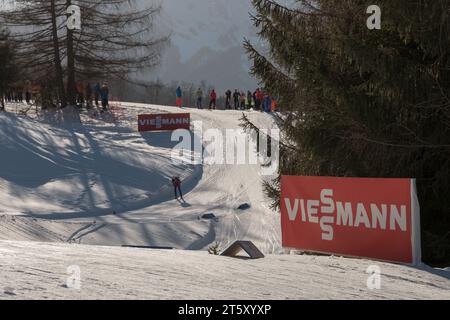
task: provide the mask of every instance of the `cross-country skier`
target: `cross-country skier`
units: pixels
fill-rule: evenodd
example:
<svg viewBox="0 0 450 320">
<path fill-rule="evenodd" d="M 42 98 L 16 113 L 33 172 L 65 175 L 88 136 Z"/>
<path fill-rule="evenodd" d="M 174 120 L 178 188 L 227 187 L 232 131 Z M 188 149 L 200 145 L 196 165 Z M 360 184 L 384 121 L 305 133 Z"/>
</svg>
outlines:
<svg viewBox="0 0 450 320">
<path fill-rule="evenodd" d="M 178 177 L 173 177 L 172 179 L 172 183 L 174 187 L 175 199 L 178 200 L 178 193 L 176 192 L 179 192 L 180 196 L 181 199 L 184 200 L 183 197 L 181 189 L 181 179 Z"/>
</svg>

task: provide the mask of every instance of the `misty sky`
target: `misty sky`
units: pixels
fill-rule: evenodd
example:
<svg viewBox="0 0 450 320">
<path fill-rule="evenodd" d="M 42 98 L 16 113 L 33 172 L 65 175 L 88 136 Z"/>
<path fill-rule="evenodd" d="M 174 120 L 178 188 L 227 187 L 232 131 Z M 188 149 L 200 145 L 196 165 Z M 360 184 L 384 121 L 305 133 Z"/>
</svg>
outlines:
<svg viewBox="0 0 450 320">
<path fill-rule="evenodd" d="M 161 79 L 166 82 L 175 81 L 190 81 L 197 83 L 204 80 L 221 90 L 228 88 L 243 87 L 242 89 L 250 89 L 258 84 L 248 73 L 250 64 L 242 46 L 245 37 L 257 42 L 256 32 L 249 17 L 249 13 L 252 9 L 251 0 L 162 0 L 163 10 L 160 17 L 160 25 L 163 29 L 172 31 L 171 45 L 164 53 L 163 65 L 153 76 Z"/>
</svg>

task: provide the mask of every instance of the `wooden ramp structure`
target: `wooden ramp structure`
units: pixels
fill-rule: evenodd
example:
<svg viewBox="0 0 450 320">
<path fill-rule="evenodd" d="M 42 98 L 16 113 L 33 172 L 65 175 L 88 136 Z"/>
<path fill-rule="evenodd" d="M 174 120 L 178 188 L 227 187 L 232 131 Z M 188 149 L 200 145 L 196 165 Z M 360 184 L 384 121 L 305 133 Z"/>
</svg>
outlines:
<svg viewBox="0 0 450 320">
<path fill-rule="evenodd" d="M 260 259 L 265 257 L 263 253 L 250 241 L 236 241 L 230 246 L 221 254 L 222 256 L 233 257 L 237 257 L 237 256 L 242 250 L 246 252 L 248 255 L 250 259 Z"/>
</svg>

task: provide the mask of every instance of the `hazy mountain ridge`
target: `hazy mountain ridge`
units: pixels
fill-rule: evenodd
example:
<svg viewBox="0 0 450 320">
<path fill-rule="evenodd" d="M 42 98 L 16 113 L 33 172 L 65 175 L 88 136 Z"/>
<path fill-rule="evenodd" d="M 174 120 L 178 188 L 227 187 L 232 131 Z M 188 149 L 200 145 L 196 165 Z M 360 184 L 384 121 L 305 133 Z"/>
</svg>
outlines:
<svg viewBox="0 0 450 320">
<path fill-rule="evenodd" d="M 236 1 L 218 0 L 163 0 L 160 26 L 163 30 L 170 31 L 172 35 L 170 44 L 164 51 L 162 57 L 162 65 L 152 73 L 153 79 L 157 78 L 165 82 L 178 81 L 200 83 L 203 79 L 221 91 L 234 88 L 251 89 L 257 86 L 256 81 L 249 74 L 250 63 L 242 46 L 245 37 L 256 41 L 256 33 L 249 16 L 252 7 L 249 0 Z"/>
</svg>

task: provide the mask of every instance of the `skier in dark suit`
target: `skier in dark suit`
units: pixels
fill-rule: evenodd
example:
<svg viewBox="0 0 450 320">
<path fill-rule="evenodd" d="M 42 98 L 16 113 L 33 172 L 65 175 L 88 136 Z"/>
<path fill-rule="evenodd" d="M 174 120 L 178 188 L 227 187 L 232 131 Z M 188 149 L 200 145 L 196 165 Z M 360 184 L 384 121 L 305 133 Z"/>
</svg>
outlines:
<svg viewBox="0 0 450 320">
<path fill-rule="evenodd" d="M 181 179 L 178 177 L 173 177 L 172 179 L 172 183 L 174 187 L 175 199 L 178 200 L 178 193 L 179 191 L 180 197 L 183 201 L 183 197 L 181 189 Z"/>
</svg>

